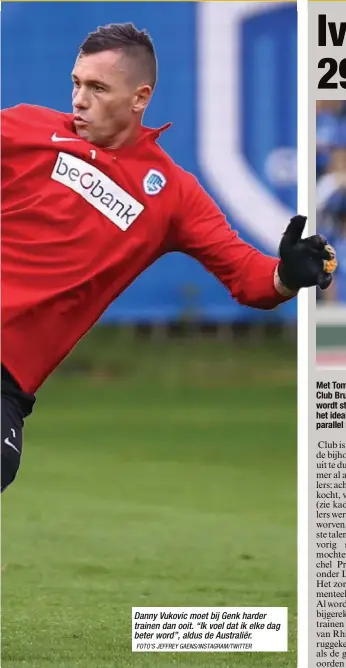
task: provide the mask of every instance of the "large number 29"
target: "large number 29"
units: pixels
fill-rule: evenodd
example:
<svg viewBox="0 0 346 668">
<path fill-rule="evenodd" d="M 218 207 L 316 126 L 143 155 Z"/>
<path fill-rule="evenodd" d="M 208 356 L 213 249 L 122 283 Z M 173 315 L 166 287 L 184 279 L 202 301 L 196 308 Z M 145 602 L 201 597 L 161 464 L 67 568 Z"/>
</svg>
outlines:
<svg viewBox="0 0 346 668">
<path fill-rule="evenodd" d="M 332 58 L 322 58 L 318 64 L 318 68 L 323 69 L 329 66 L 329 70 L 322 76 L 319 82 L 318 87 L 320 89 L 338 89 L 338 82 L 330 82 L 331 78 L 335 76 L 339 69 L 339 74 L 341 78 L 346 80 L 346 58 L 342 59 L 338 65 L 337 61 Z M 346 90 L 346 81 L 340 81 L 340 86 Z"/>
</svg>

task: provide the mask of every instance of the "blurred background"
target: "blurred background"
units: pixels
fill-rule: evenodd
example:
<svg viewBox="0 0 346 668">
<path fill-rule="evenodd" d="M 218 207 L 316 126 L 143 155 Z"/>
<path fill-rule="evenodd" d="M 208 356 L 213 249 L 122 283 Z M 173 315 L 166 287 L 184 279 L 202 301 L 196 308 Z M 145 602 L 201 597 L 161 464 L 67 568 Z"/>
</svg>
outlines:
<svg viewBox="0 0 346 668">
<path fill-rule="evenodd" d="M 336 250 L 338 259 L 338 264 L 333 285 L 325 292 L 317 290 L 317 363 L 323 366 L 346 367 L 346 102 L 339 100 L 330 101 L 325 100 L 316 102 L 316 177 L 317 227 L 318 231 L 325 235 Z"/>
<path fill-rule="evenodd" d="M 289 653 L 251 656 L 251 666 L 296 666 L 296 304 L 294 300 L 271 312 L 252 310 L 235 303 L 224 288 L 195 261 L 176 252 L 159 260 L 121 296 L 39 392 L 35 414 L 27 420 L 23 465 L 17 482 L 3 499 L 3 666 L 20 667 L 24 658 L 37 668 L 61 668 L 115 666 L 138 666 L 229 666 L 227 656 L 177 655 L 172 664 L 166 656 L 131 655 L 129 641 L 130 605 L 281 605 L 290 607 Z M 276 254 L 280 236 L 296 206 L 297 58 L 296 4 L 292 3 L 212 2 L 26 3 L 10 2 L 2 6 L 2 107 L 25 102 L 71 111 L 70 74 L 78 48 L 86 33 L 105 23 L 130 21 L 152 34 L 159 61 L 159 82 L 144 122 L 154 128 L 172 120 L 173 127 L 163 135 L 161 145 L 182 166 L 195 174 L 243 238 L 269 254 Z M 237 666 L 249 667 L 249 656 L 237 654 Z"/>
</svg>

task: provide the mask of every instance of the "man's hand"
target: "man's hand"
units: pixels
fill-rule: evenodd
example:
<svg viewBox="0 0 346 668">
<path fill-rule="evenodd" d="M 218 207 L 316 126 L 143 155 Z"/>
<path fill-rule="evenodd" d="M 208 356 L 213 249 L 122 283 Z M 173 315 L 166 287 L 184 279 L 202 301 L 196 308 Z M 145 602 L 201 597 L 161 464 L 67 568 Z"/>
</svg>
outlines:
<svg viewBox="0 0 346 668">
<path fill-rule="evenodd" d="M 277 274 L 284 290 L 296 292 L 303 287 L 318 286 L 323 290 L 327 289 L 333 280 L 333 274 L 337 265 L 335 250 L 328 243 L 326 238 L 322 235 L 315 235 L 301 239 L 307 218 L 296 214 L 291 220 L 282 238 L 279 248 L 280 261 L 277 270 Z"/>
</svg>

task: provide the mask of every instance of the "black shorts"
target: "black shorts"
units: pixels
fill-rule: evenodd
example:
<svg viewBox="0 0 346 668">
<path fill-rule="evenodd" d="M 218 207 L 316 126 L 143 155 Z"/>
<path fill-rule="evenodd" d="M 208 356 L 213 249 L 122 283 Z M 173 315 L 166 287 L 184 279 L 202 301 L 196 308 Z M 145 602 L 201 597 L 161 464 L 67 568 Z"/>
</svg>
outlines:
<svg viewBox="0 0 346 668">
<path fill-rule="evenodd" d="M 22 391 L 20 387 L 16 381 L 2 364 L 1 369 L 1 492 L 14 480 L 19 468 L 21 459 L 23 440 L 23 434 L 24 420 L 32 411 L 35 400 L 35 396 Z"/>
</svg>

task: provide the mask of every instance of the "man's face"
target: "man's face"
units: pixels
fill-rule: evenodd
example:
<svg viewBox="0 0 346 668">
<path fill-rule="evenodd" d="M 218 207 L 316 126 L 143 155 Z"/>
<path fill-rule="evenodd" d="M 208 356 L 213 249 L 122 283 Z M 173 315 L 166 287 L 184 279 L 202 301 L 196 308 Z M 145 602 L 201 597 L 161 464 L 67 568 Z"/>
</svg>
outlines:
<svg viewBox="0 0 346 668">
<path fill-rule="evenodd" d="M 73 87 L 72 97 L 75 129 L 79 136 L 99 146 L 112 146 L 120 132 L 129 127 L 136 115 L 141 117 L 149 100 L 151 92 L 150 86 L 144 85 L 139 85 L 134 76 L 132 64 L 120 51 L 105 51 L 98 53 L 78 56 L 72 73 Z"/>
<path fill-rule="evenodd" d="M 331 159 L 331 165 L 329 171 L 336 172 L 344 176 L 344 180 L 346 180 L 346 147 L 338 147 L 333 149 Z"/>
</svg>

